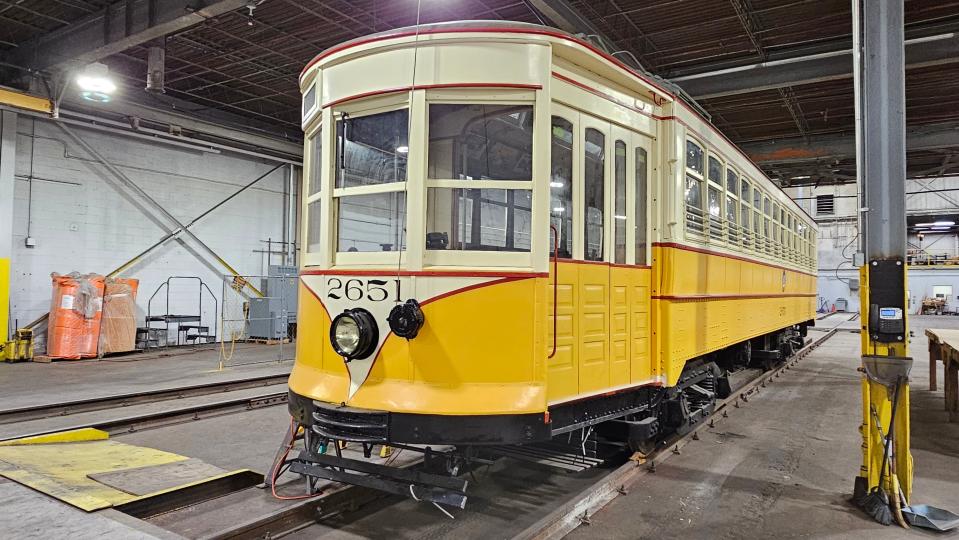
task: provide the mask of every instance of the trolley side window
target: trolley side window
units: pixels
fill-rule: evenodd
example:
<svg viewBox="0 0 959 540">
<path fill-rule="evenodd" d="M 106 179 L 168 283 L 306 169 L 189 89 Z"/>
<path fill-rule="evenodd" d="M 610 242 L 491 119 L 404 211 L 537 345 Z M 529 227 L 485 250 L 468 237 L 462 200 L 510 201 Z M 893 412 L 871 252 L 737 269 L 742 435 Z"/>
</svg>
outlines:
<svg viewBox="0 0 959 540">
<path fill-rule="evenodd" d="M 321 126 L 314 136 L 310 140 L 309 168 L 308 184 L 306 196 L 307 200 L 307 252 L 313 253 L 320 252 L 322 248 L 321 241 L 321 226 L 322 222 L 321 205 L 321 179 L 322 167 L 321 163 L 322 155 L 322 143 L 323 131 Z"/>
<path fill-rule="evenodd" d="M 558 251 L 558 256 L 562 258 L 572 258 L 573 250 L 573 206 L 572 189 L 573 167 L 573 143 L 574 139 L 573 124 L 569 121 L 559 116 L 552 116 L 551 134 L 550 217 L 551 224 L 559 234 Z"/>
<path fill-rule="evenodd" d="M 627 167 L 626 144 L 620 140 L 616 140 L 614 147 L 614 207 L 613 211 L 614 239 L 614 263 L 621 264 L 626 264 L 627 224 L 626 197 L 626 183 Z"/>
<path fill-rule="evenodd" d="M 646 236 L 647 226 L 647 166 L 648 159 L 646 149 L 638 146 L 635 150 L 635 253 L 635 264 L 645 265 L 647 260 L 646 252 L 647 248 L 647 240 Z"/>
<path fill-rule="evenodd" d="M 701 147 L 691 140 L 686 140 L 686 158 L 685 191 L 686 225 L 688 230 L 699 233 L 704 233 L 703 191 L 704 161 L 704 153 Z"/>
<path fill-rule="evenodd" d="M 709 218 L 709 236 L 721 241 L 723 236 L 722 206 L 723 196 L 723 165 L 721 161 L 712 155 L 708 156 L 708 169 L 707 198 Z"/>
<path fill-rule="evenodd" d="M 584 190 L 585 242 L 585 260 L 602 261 L 604 257 L 603 248 L 605 161 L 605 135 L 597 129 L 587 127 L 585 134 L 584 154 L 585 158 Z"/>
<path fill-rule="evenodd" d="M 740 186 L 741 224 L 741 228 L 743 236 L 743 247 L 750 247 L 752 243 L 751 238 L 750 226 L 751 210 L 750 202 L 751 194 L 751 186 L 745 177 L 742 177 Z"/>
<path fill-rule="evenodd" d="M 726 169 L 726 188 L 727 186 L 726 204 L 727 238 L 729 242 L 733 243 L 738 242 L 739 237 L 738 230 L 738 224 L 739 202 L 738 204 L 739 179 L 737 173 L 731 169 Z"/>
</svg>

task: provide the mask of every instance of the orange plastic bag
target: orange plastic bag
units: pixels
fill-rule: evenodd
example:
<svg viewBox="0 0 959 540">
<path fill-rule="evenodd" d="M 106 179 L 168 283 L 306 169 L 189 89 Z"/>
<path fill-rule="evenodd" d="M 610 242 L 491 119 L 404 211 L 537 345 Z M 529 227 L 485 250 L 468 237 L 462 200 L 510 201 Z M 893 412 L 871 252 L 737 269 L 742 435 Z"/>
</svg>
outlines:
<svg viewBox="0 0 959 540">
<path fill-rule="evenodd" d="M 93 274 L 81 275 L 75 272 L 68 275 L 52 274 L 53 293 L 48 324 L 47 355 L 54 358 L 75 359 L 96 357 L 102 314 L 102 306 L 104 290 L 104 276 Z"/>
</svg>

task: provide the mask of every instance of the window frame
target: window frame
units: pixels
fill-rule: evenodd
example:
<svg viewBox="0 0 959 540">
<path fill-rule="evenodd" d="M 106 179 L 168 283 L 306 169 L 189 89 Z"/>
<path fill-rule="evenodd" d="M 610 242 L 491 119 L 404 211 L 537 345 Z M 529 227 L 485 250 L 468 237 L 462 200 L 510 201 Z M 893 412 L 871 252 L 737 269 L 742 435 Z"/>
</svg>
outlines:
<svg viewBox="0 0 959 540">
<path fill-rule="evenodd" d="M 557 112 L 556 106 L 543 99 L 541 91 L 526 89 L 497 89 L 493 91 L 485 89 L 449 88 L 445 89 L 431 89 L 423 91 L 421 122 L 421 146 L 418 150 L 418 156 L 422 161 L 422 180 L 416 179 L 422 186 L 422 207 L 416 210 L 418 220 L 422 220 L 422 237 L 414 240 L 411 232 L 407 241 L 408 251 L 413 241 L 420 243 L 416 248 L 417 253 L 422 253 L 423 267 L 501 267 L 527 269 L 535 267 L 535 255 L 541 247 L 539 237 L 542 233 L 538 229 L 541 224 L 536 212 L 541 212 L 537 183 L 544 179 L 536 177 L 544 167 L 548 170 L 548 164 L 540 165 L 537 160 L 546 158 L 549 152 L 542 149 L 542 140 L 548 147 L 551 139 L 540 137 L 538 142 L 537 130 L 542 129 L 545 121 L 545 130 L 550 132 L 550 117 L 554 114 L 569 118 Z M 532 178 L 528 180 L 472 180 L 428 178 L 429 150 L 429 108 L 431 104 L 506 105 L 533 106 L 533 151 Z M 531 191 L 531 212 L 530 251 L 431 250 L 425 249 L 428 216 L 429 192 L 431 188 L 520 190 Z M 545 237 L 550 258 L 552 256 L 552 243 L 548 233 Z M 546 203 L 549 202 L 549 180 L 547 174 L 545 190 Z M 411 132 L 411 162 L 415 136 Z M 408 205 L 416 204 L 407 196 Z M 549 224 L 548 209 L 546 220 Z"/>
<path fill-rule="evenodd" d="M 706 172 L 704 210 L 707 217 L 706 235 L 709 243 L 725 243 L 726 239 L 725 204 L 726 189 L 725 180 L 726 163 L 722 156 L 710 149 L 706 154 Z M 712 191 L 718 193 L 719 210 L 716 219 L 712 215 L 709 198 Z M 718 182 L 710 177 L 712 160 L 719 165 L 719 175 Z"/>
<path fill-rule="evenodd" d="M 707 190 L 706 192 L 708 165 L 708 153 L 705 145 L 698 139 L 687 135 L 684 140 L 683 151 L 683 174 L 682 178 L 683 194 L 682 198 L 683 204 L 683 221 L 684 229 L 687 235 L 693 235 L 698 239 L 706 239 L 708 227 Z M 686 195 L 687 184 L 689 176 L 698 181 L 700 208 L 694 208 L 693 213 L 698 212 L 701 230 L 690 227 L 690 207 Z M 689 166 L 688 159 L 688 146 L 691 142 L 700 149 L 703 156 L 703 171 L 697 171 Z"/>
<path fill-rule="evenodd" d="M 320 103 L 320 80 L 318 76 L 310 85 L 301 97 L 301 126 L 305 128 L 311 124 L 317 115 L 317 112 L 321 110 Z M 306 109 L 306 97 L 312 92 L 313 94 L 313 101 L 310 107 Z"/>
<path fill-rule="evenodd" d="M 328 187 L 330 212 L 326 214 L 329 225 L 328 237 L 330 244 L 328 249 L 333 266 L 346 265 L 385 264 L 393 265 L 405 263 L 410 245 L 408 231 L 404 233 L 400 242 L 406 249 L 383 252 L 358 252 L 338 251 L 337 241 L 339 230 L 339 198 L 357 195 L 369 195 L 399 192 L 406 192 L 403 228 L 408 230 L 410 218 L 409 210 L 410 206 L 408 190 L 411 154 L 407 153 L 406 180 L 370 185 L 335 188 L 335 158 L 333 152 L 338 152 L 337 135 L 337 122 L 341 121 L 344 113 L 353 119 L 405 109 L 408 109 L 408 118 L 412 119 L 416 113 L 412 110 L 409 93 L 395 95 L 352 101 L 327 108 L 330 120 L 329 125 L 333 126 L 327 139 L 332 146 L 325 150 L 327 167 L 325 187 Z M 413 136 L 412 129 L 407 130 L 407 144 L 413 146 Z"/>
</svg>

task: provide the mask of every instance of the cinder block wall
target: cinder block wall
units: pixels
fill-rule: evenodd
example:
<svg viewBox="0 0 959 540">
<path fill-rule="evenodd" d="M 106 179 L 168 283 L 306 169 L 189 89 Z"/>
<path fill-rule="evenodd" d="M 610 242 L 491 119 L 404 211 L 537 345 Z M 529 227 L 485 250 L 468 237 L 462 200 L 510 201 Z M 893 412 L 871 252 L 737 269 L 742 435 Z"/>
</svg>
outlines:
<svg viewBox="0 0 959 540">
<path fill-rule="evenodd" d="M 50 272 L 108 273 L 162 238 L 167 232 L 157 222 L 158 211 L 125 188 L 118 189 L 119 182 L 52 122 L 20 116 L 18 131 L 11 292 L 12 317 L 22 326 L 48 311 L 51 297 Z M 90 145 L 184 224 L 277 164 L 228 152 L 217 154 L 143 141 L 113 134 L 73 127 Z M 265 241 L 283 239 L 287 173 L 282 167 L 189 229 L 241 273 L 255 275 L 266 273 Z M 180 236 L 199 257 L 175 240 L 166 243 L 123 275 L 140 279 L 138 299 L 138 324 L 142 326 L 149 296 L 169 276 L 197 276 L 206 282 L 221 303 L 222 274 L 227 272 L 185 234 Z M 196 312 L 196 287 L 192 284 L 177 286 L 171 296 L 171 312 L 186 313 Z M 30 234 L 37 242 L 37 248 L 25 248 L 29 213 L 31 219 Z M 213 317 L 212 304 L 204 298 L 204 317 Z M 162 300 L 153 303 L 161 313 L 167 309 Z M 32 177 L 32 197 L 28 179 Z M 282 262 L 274 255 L 274 265 Z"/>
</svg>

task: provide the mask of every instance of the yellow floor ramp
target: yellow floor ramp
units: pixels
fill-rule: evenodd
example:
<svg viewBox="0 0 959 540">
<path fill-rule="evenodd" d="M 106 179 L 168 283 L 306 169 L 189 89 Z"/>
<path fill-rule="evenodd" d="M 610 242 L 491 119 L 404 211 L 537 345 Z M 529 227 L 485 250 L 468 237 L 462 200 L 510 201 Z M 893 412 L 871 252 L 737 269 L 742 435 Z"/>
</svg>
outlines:
<svg viewBox="0 0 959 540">
<path fill-rule="evenodd" d="M 0 475 L 86 511 L 92 511 L 120 505 L 238 474 L 246 474 L 249 470 L 227 471 L 201 461 L 165 451 L 125 444 L 109 439 L 107 433 L 94 429 L 84 429 L 8 441 L 0 443 Z"/>
</svg>

